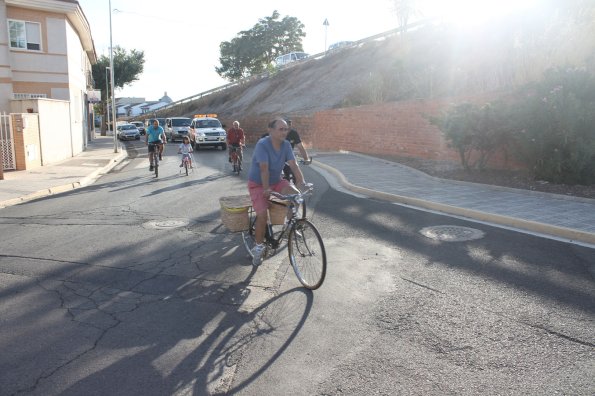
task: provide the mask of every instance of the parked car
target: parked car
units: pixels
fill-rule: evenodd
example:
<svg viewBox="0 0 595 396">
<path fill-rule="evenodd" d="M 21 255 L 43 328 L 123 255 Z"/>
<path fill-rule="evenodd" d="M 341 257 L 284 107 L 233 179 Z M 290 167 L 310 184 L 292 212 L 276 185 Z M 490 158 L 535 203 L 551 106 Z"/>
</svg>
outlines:
<svg viewBox="0 0 595 396">
<path fill-rule="evenodd" d="M 139 131 L 140 135 L 143 136 L 146 134 L 146 131 L 144 123 L 141 121 L 131 121 L 130 123 L 136 126 Z"/>
<path fill-rule="evenodd" d="M 190 125 L 190 139 L 193 146 L 196 150 L 206 146 L 217 147 L 221 147 L 223 151 L 227 148 L 226 137 L 226 132 L 221 123 L 216 117 L 216 114 L 201 114 L 195 116 Z"/>
<path fill-rule="evenodd" d="M 168 141 L 174 142 L 178 140 L 182 141 L 184 137 L 189 136 L 189 128 L 191 124 L 192 120 L 187 117 L 171 117 L 167 119 L 166 117 L 164 130 Z"/>
<path fill-rule="evenodd" d="M 277 67 L 282 67 L 290 63 L 299 61 L 305 59 L 310 55 L 304 52 L 290 52 L 292 53 L 285 54 L 275 58 L 275 63 Z"/>
<path fill-rule="evenodd" d="M 122 124 L 117 126 L 117 136 L 119 140 L 140 140 L 140 133 L 137 127 L 133 124 Z"/>
<path fill-rule="evenodd" d="M 338 50 L 344 48 L 349 47 L 353 45 L 353 41 L 339 41 L 341 42 L 337 42 L 329 46 L 328 49 L 329 51 Z"/>
</svg>

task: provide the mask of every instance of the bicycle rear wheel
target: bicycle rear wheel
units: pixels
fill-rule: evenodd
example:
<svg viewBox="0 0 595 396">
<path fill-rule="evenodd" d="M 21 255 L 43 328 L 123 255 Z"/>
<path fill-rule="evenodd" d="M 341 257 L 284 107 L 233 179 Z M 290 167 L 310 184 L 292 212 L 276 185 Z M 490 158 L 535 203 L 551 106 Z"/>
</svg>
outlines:
<svg viewBox="0 0 595 396">
<path fill-rule="evenodd" d="M 325 279 L 326 271 L 326 254 L 323 242 L 319 232 L 311 222 L 305 219 L 299 219 L 294 225 L 290 231 L 288 239 L 288 251 L 290 262 L 298 279 L 303 286 L 309 289 L 314 290 L 320 287 Z"/>
</svg>

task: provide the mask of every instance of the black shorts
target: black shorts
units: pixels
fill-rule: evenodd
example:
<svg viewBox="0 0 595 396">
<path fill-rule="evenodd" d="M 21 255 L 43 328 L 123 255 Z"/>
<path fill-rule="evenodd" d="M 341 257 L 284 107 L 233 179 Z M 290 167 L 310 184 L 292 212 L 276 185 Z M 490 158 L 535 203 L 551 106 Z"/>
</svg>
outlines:
<svg viewBox="0 0 595 396">
<path fill-rule="evenodd" d="M 161 142 L 149 142 L 148 145 L 148 152 L 151 153 L 155 151 L 155 147 L 158 147 L 164 143 Z"/>
</svg>

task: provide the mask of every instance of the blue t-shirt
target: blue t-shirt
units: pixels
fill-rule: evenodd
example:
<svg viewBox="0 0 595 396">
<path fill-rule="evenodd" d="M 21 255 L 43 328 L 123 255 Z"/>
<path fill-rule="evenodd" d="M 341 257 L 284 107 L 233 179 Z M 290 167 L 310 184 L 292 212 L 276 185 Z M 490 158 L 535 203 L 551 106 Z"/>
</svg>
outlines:
<svg viewBox="0 0 595 396">
<path fill-rule="evenodd" d="M 271 139 L 268 135 L 258 141 L 253 152 L 251 166 L 248 175 L 248 179 L 258 184 L 262 184 L 260 169 L 260 163 L 268 163 L 269 171 L 269 184 L 272 185 L 278 183 L 281 179 L 281 173 L 286 162 L 295 159 L 290 143 L 286 140 L 284 140 L 279 151 L 274 150 Z"/>
<path fill-rule="evenodd" d="M 161 135 L 162 135 L 164 131 L 162 127 L 160 126 L 159 125 L 156 129 L 153 125 L 150 125 L 146 132 L 148 137 L 148 141 L 149 143 L 162 142 L 162 140 Z"/>
</svg>

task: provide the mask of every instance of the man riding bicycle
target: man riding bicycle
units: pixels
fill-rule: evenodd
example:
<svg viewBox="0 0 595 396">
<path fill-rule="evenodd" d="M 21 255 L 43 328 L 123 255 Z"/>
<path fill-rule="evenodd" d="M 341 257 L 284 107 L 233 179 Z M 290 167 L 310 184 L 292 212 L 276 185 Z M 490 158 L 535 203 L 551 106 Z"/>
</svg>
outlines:
<svg viewBox="0 0 595 396">
<path fill-rule="evenodd" d="M 233 122 L 232 127 L 227 132 L 227 142 L 228 146 L 229 162 L 231 162 L 231 156 L 232 150 L 236 149 L 241 162 L 243 158 L 243 150 L 242 148 L 245 144 L 245 136 L 244 132 L 242 128 L 240 128 L 240 124 L 237 120 Z M 240 168 L 241 171 L 241 165 Z"/>
<path fill-rule="evenodd" d="M 296 176 L 297 185 L 304 185 L 304 177 L 296 162 L 290 143 L 285 139 L 288 132 L 287 123 L 281 118 L 276 118 L 268 124 L 269 136 L 262 138 L 256 143 L 248 176 L 248 186 L 253 208 L 256 213 L 255 232 L 255 240 L 256 244 L 252 250 L 253 260 L 253 265 L 260 265 L 264 248 L 263 244 L 267 220 L 268 200 L 272 190 L 284 194 L 289 194 L 299 192 L 286 180 L 281 178 L 281 172 L 286 162 Z"/>
<path fill-rule="evenodd" d="M 153 157 L 153 153 L 158 149 L 159 155 L 159 159 L 162 159 L 162 154 L 163 146 L 166 141 L 166 137 L 163 128 L 159 125 L 159 121 L 155 119 L 152 125 L 147 129 L 146 134 L 146 143 L 148 146 L 148 153 L 150 165 L 150 171 L 154 171 Z"/>
</svg>

